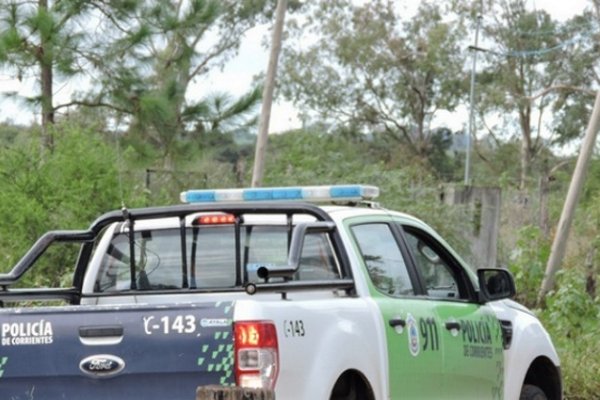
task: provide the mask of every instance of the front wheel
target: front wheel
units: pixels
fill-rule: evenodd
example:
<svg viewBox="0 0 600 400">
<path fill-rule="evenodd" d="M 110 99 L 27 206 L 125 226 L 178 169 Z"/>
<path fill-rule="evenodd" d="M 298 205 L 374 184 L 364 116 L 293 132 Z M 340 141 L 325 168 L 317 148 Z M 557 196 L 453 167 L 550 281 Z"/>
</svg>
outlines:
<svg viewBox="0 0 600 400">
<path fill-rule="evenodd" d="M 548 400 L 546 394 L 538 387 L 534 385 L 526 384 L 522 388 L 519 400 Z"/>
</svg>

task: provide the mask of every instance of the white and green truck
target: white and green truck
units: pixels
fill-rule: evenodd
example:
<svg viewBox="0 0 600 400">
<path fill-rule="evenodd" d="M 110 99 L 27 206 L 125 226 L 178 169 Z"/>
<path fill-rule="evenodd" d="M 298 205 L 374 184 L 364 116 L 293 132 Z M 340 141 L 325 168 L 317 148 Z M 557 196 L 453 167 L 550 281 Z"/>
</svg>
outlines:
<svg viewBox="0 0 600 400">
<path fill-rule="evenodd" d="M 379 189 L 368 185 L 328 186 L 184 191 L 182 205 L 112 211 L 98 218 L 86 231 L 51 231 L 42 236 L 9 273 L 0 274 L 0 398 L 15 400 L 102 399 L 191 400 L 198 387 L 245 387 L 248 391 L 273 390 L 278 400 L 497 399 L 562 399 L 559 360 L 546 330 L 530 311 L 509 299 L 515 292 L 513 277 L 504 269 L 483 269 L 473 272 L 436 232 L 418 219 L 379 207 L 374 201 Z M 18 283 L 48 249 L 62 242 L 78 245 L 78 255 L 71 286 L 60 288 L 24 288 Z"/>
</svg>

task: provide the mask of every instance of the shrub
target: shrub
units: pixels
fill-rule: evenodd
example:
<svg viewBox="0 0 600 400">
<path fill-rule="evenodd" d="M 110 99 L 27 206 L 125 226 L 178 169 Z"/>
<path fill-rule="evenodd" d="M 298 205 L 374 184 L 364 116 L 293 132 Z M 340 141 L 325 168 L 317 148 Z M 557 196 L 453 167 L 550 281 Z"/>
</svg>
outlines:
<svg viewBox="0 0 600 400">
<path fill-rule="evenodd" d="M 600 374 L 600 361 L 597 356 L 600 352 L 600 326 L 598 322 L 600 315 L 600 299 L 591 297 L 587 292 L 584 274 L 578 268 L 569 268 L 559 272 L 557 278 L 557 290 L 550 293 L 546 299 L 546 307 L 541 314 L 541 318 L 553 339 L 561 360 L 564 388 L 567 399 L 587 399 L 596 398 L 600 390 L 600 382 L 597 378 Z"/>
<path fill-rule="evenodd" d="M 550 252 L 550 244 L 548 240 L 544 239 L 542 233 L 538 227 L 532 226 L 525 226 L 518 231 L 516 245 L 509 257 L 509 269 L 514 275 L 517 288 L 517 300 L 527 306 L 532 307 L 536 301 L 536 297 L 542 281 L 545 269 L 546 262 Z"/>
<path fill-rule="evenodd" d="M 24 140 L 0 150 L 0 184 L 3 189 L 0 194 L 0 250 L 4 256 L 2 271 L 7 272 L 43 232 L 58 229 L 85 229 L 98 215 L 112 209 L 119 208 L 124 201 L 131 207 L 141 203 L 132 186 L 120 181 L 119 162 L 114 147 L 106 143 L 94 132 L 75 126 L 58 126 L 55 133 L 55 146 L 52 152 L 41 151 L 36 140 Z M 21 285 L 58 286 L 71 274 L 75 255 L 70 252 L 56 252 L 41 266 L 36 265 L 35 273 L 25 276 Z"/>
</svg>

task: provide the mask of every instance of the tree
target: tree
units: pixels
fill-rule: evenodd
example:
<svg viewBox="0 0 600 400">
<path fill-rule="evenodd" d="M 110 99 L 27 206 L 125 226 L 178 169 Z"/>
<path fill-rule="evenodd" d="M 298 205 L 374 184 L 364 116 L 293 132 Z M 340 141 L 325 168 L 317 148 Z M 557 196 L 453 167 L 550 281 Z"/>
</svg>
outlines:
<svg viewBox="0 0 600 400">
<path fill-rule="evenodd" d="M 57 109 L 54 104 L 54 89 L 56 77 L 69 77 L 81 71 L 79 51 L 83 45 L 81 29 L 77 22 L 85 13 L 87 1 L 83 0 L 63 1 L 58 0 L 14 1 L 0 8 L 0 66 L 4 66 L 11 73 L 20 80 L 28 77 L 30 73 L 37 75 L 40 85 L 39 95 L 28 100 L 41 106 L 42 142 L 44 147 L 52 149 L 54 142 L 52 131 L 48 128 L 54 121 L 54 114 Z"/>
<path fill-rule="evenodd" d="M 553 104 L 553 124 L 557 133 L 556 144 L 563 145 L 582 136 L 592 110 L 594 92 L 593 88 L 600 87 L 600 48 L 596 44 L 600 38 L 600 10 L 587 10 L 581 15 L 576 16 L 565 23 L 564 30 L 571 39 L 571 43 L 565 48 L 569 55 L 569 61 L 558 70 L 558 81 L 562 83 L 554 88 L 558 91 L 557 101 Z M 597 7 L 600 2 L 596 2 Z"/>
<path fill-rule="evenodd" d="M 393 142 L 409 146 L 413 153 L 424 158 L 432 152 L 432 119 L 438 110 L 454 110 L 464 92 L 464 53 L 460 48 L 460 40 L 464 33 L 462 21 L 437 2 L 421 2 L 416 14 L 403 19 L 396 3 L 390 0 L 375 0 L 356 7 L 350 0 L 336 0 L 313 3 L 304 22 L 298 20 L 290 22 L 290 30 L 295 34 L 284 52 L 282 76 L 285 96 L 294 101 L 299 108 L 313 112 L 335 126 L 352 126 L 357 131 L 381 132 Z M 313 43 L 306 45 L 306 39 L 314 35 Z"/>
<path fill-rule="evenodd" d="M 260 89 L 252 89 L 244 96 L 226 113 L 210 115 L 210 98 L 195 95 L 189 91 L 191 84 L 212 68 L 220 67 L 235 53 L 245 32 L 270 11 L 272 4 L 266 0 L 248 2 L 207 0 L 179 0 L 171 7 L 167 7 L 159 0 L 136 2 L 129 8 L 117 9 L 109 7 L 109 3 L 96 3 L 96 9 L 103 17 L 103 43 L 98 43 L 94 64 L 98 72 L 96 92 L 79 103 L 93 105 L 108 105 L 127 123 L 130 133 L 139 136 L 160 152 L 165 167 L 169 167 L 173 164 L 172 155 L 176 150 L 177 140 L 192 126 L 200 122 L 221 123 L 225 115 L 233 116 L 231 110 L 243 115 L 259 101 Z"/>
<path fill-rule="evenodd" d="M 551 110 L 556 114 L 571 114 L 572 110 L 568 110 L 570 102 L 564 101 L 578 88 L 574 77 L 564 73 L 572 62 L 574 45 L 578 42 L 574 32 L 551 18 L 545 11 L 527 11 L 525 0 L 511 0 L 502 2 L 488 1 L 485 9 L 485 15 L 492 15 L 491 23 L 484 23 L 483 31 L 486 39 L 491 42 L 489 49 L 478 49 L 485 51 L 487 65 L 477 79 L 480 95 L 477 105 L 480 116 L 485 120 L 493 116 L 500 117 L 502 133 L 491 131 L 494 136 L 514 135 L 520 138 L 520 172 L 518 182 L 519 188 L 524 189 L 530 176 L 532 162 L 543 148 L 554 142 L 569 139 L 562 122 L 545 118 L 546 113 Z M 578 135 L 584 133 L 582 128 Z"/>
</svg>

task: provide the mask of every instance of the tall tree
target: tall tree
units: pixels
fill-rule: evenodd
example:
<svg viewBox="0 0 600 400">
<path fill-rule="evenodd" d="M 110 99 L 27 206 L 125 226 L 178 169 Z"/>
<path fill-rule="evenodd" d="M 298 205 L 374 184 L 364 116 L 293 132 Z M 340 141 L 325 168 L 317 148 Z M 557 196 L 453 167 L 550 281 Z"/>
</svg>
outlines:
<svg viewBox="0 0 600 400">
<path fill-rule="evenodd" d="M 60 1 L 44 0 L 19 1 L 14 0 L 0 8 L 0 65 L 20 80 L 26 78 L 31 74 L 37 77 L 40 85 L 39 94 L 28 100 L 40 106 L 43 135 L 42 143 L 44 147 L 52 149 L 54 140 L 49 126 L 54 123 L 54 115 L 56 108 L 54 102 L 54 90 L 56 78 L 70 77 L 81 70 L 78 53 L 82 46 L 82 30 L 78 23 L 85 13 L 87 1 L 83 0 Z"/>
<path fill-rule="evenodd" d="M 131 132 L 140 136 L 160 152 L 165 166 L 170 167 L 178 138 L 193 124 L 211 119 L 216 122 L 231 111 L 216 116 L 210 114 L 210 99 L 190 93 L 190 85 L 211 69 L 220 67 L 234 55 L 245 32 L 272 11 L 273 3 L 266 0 L 252 1 L 218 0 L 180 0 L 172 2 L 167 6 L 159 0 L 134 3 L 131 8 L 114 10 L 109 4 L 100 2 L 94 5 L 101 15 L 107 16 L 102 27 L 104 33 L 103 44 L 99 44 L 95 64 L 99 71 L 98 90 L 82 104 L 98 104 L 109 105 L 127 119 Z M 260 100 L 260 90 L 252 89 L 229 110 L 244 113 Z"/>
<path fill-rule="evenodd" d="M 397 2 L 390 0 L 374 0 L 359 6 L 348 0 L 334 0 L 313 3 L 305 20 L 292 21 L 289 29 L 297 33 L 284 51 L 282 76 L 285 95 L 302 109 L 311 111 L 333 124 L 354 126 L 359 131 L 379 132 L 386 138 L 410 147 L 414 153 L 423 158 L 432 152 L 432 119 L 438 110 L 454 110 L 464 92 L 464 54 L 459 44 L 464 32 L 462 21 L 457 15 L 449 13 L 445 3 L 422 1 L 415 15 L 404 16 Z"/>
<path fill-rule="evenodd" d="M 600 1 L 595 0 L 595 9 L 590 9 L 566 22 L 563 28 L 567 36 L 571 38 L 571 43 L 565 49 L 569 56 L 569 62 L 564 64 L 557 71 L 558 77 L 556 86 L 552 89 L 558 92 L 557 100 L 553 106 L 554 119 L 553 124 L 557 133 L 556 144 L 566 144 L 573 139 L 582 137 L 584 130 L 588 123 L 592 108 L 596 88 L 600 87 L 600 48 L 597 44 L 600 38 Z"/>
<path fill-rule="evenodd" d="M 543 10 L 527 10 L 527 0 L 486 1 L 484 14 L 492 18 L 484 19 L 483 33 L 487 49 L 479 49 L 485 51 L 487 64 L 477 79 L 480 95 L 477 103 L 478 111 L 484 120 L 493 116 L 501 121 L 492 132 L 495 136 L 510 135 L 520 138 L 520 173 L 517 186 L 522 189 L 526 187 L 530 176 L 532 163 L 542 150 L 555 140 L 561 139 L 560 133 L 554 125 L 548 111 L 558 112 L 562 105 L 558 103 L 559 97 L 572 92 L 573 78 L 562 73 L 571 62 L 573 45 L 577 42 L 577 37 Z"/>
</svg>

